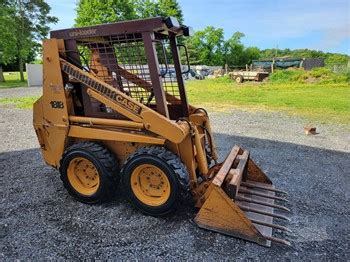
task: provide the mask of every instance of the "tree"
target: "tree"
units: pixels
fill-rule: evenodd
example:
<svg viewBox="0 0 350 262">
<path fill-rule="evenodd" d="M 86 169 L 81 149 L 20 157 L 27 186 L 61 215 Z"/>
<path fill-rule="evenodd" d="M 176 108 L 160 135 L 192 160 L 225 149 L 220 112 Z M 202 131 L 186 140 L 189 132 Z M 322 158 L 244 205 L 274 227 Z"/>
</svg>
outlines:
<svg viewBox="0 0 350 262">
<path fill-rule="evenodd" d="M 132 0 L 81 0 L 77 2 L 77 16 L 75 20 L 75 26 L 87 26 L 126 20 L 135 19 L 137 18 Z"/>
<path fill-rule="evenodd" d="M 215 65 L 215 66 L 227 64 L 230 66 L 238 66 L 242 67 L 246 64 L 250 64 L 252 60 L 259 58 L 260 52 L 259 48 L 253 47 L 245 48 L 240 39 L 245 35 L 240 32 L 235 32 L 232 37 L 225 41 L 224 38 L 224 31 L 220 28 L 217 29 L 211 26 L 210 26 L 201 31 L 198 31 L 191 37 L 185 40 L 186 46 L 187 44 L 191 64 L 195 65 L 196 64 Z"/>
<path fill-rule="evenodd" d="M 232 67 L 233 66 L 243 67 L 247 64 L 249 64 L 254 60 L 259 58 L 260 54 L 260 50 L 256 47 L 246 47 L 242 44 L 241 39 L 245 36 L 244 33 L 240 32 L 235 32 L 224 44 L 224 49 L 223 53 L 225 63 Z"/>
<path fill-rule="evenodd" d="M 184 20 L 181 8 L 176 0 L 160 0 L 158 1 L 159 9 L 159 15 L 162 16 L 166 17 L 167 16 L 171 16 L 176 17 L 181 24 L 182 24 Z"/>
<path fill-rule="evenodd" d="M 3 74 L 3 70 L 2 65 L 5 65 L 14 61 L 16 57 L 15 47 L 16 43 L 16 40 L 13 33 L 11 32 L 11 28 L 13 28 L 13 22 L 14 22 L 9 15 L 9 10 L 6 8 L 0 8 L 0 29 L 1 27 L 0 34 L 0 82 L 4 82 L 5 80 Z"/>
<path fill-rule="evenodd" d="M 226 41 L 225 41 L 223 50 L 225 64 L 227 64 L 230 66 L 239 66 L 243 65 L 244 55 L 244 46 L 241 42 L 241 38 L 245 36 L 242 32 L 236 32 L 232 35 L 233 36 Z"/>
<path fill-rule="evenodd" d="M 176 0 L 138 0 L 134 1 L 130 0 L 79 0 L 77 3 L 77 16 L 75 20 L 76 26 L 84 26 L 101 24 L 134 19 L 161 16 L 175 16 L 182 24 L 183 20 L 183 16 L 181 8 Z"/>
<path fill-rule="evenodd" d="M 219 65 L 223 65 L 223 52 L 222 54 L 224 40 L 223 29 L 219 28 L 217 29 L 211 26 L 207 26 L 203 31 L 198 31 L 191 37 L 185 40 L 188 47 L 189 55 L 191 64 Z"/>
<path fill-rule="evenodd" d="M 160 12 L 159 7 L 158 1 L 150 0 L 138 0 L 134 2 L 134 6 L 136 14 L 138 18 L 145 18 L 154 17 L 158 16 Z"/>
<path fill-rule="evenodd" d="M 255 47 L 249 47 L 244 49 L 246 50 L 244 51 L 245 55 L 245 59 L 244 63 L 247 64 L 251 64 L 253 60 L 256 60 L 260 58 L 260 52 L 259 48 Z"/>
<path fill-rule="evenodd" d="M 12 59 L 17 58 L 19 67 L 21 81 L 24 81 L 24 77 L 23 72 L 24 62 L 28 56 L 32 54 L 33 50 L 37 50 L 40 45 L 37 43 L 47 36 L 49 29 L 48 24 L 58 22 L 57 17 L 49 16 L 50 6 L 43 0 L 14 0 L 6 1 L 1 1 L 1 12 L 6 16 L 2 16 L 0 20 L 0 24 L 4 23 L 8 28 L 6 33 L 0 34 L 0 39 L 2 51 L 2 56 L 5 62 L 12 58 Z M 5 27 L 1 26 L 2 30 Z"/>
</svg>

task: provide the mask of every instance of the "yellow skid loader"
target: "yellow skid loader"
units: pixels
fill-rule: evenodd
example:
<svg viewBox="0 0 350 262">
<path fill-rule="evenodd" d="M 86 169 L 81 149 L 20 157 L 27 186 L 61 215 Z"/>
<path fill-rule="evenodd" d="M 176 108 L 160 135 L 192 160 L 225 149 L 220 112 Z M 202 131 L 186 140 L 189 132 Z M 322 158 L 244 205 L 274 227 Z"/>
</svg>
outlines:
<svg viewBox="0 0 350 262">
<path fill-rule="evenodd" d="M 34 126 L 46 164 L 59 169 L 63 183 L 69 193 L 79 201 L 91 204 L 107 200 L 116 192 L 118 183 L 122 181 L 122 188 L 133 205 L 146 214 L 156 216 L 168 214 L 185 201 L 191 201 L 199 210 L 195 220 L 199 227 L 248 240 L 264 246 L 271 246 L 271 241 L 290 244 L 285 240 L 272 236 L 272 230 L 289 231 L 286 227 L 273 223 L 273 219 L 289 219 L 274 210 L 289 211 L 286 207 L 274 203 L 283 199 L 284 192 L 275 189 L 270 180 L 250 157 L 250 152 L 235 145 L 224 162 L 219 163 L 207 112 L 201 108 L 196 108 L 188 104 L 182 75 L 189 72 L 187 48 L 176 40 L 180 36 L 190 36 L 192 28 L 179 24 L 175 17 L 142 19 L 87 27 L 52 31 L 49 39 L 43 42 L 43 95 L 34 105 Z M 179 52 L 182 48 L 187 65 L 182 67 Z"/>
</svg>

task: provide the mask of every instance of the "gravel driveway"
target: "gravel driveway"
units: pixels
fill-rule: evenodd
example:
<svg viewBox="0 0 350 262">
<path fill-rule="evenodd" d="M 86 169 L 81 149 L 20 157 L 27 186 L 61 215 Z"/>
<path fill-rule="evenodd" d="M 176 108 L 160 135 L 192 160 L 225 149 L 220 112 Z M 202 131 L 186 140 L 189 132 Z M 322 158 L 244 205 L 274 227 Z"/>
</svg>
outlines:
<svg viewBox="0 0 350 262">
<path fill-rule="evenodd" d="M 289 192 L 289 201 L 288 206 L 292 211 L 290 216 L 292 220 L 288 225 L 293 232 L 286 237 L 292 242 L 291 248 L 275 244 L 269 249 L 245 241 L 203 230 L 195 226 L 192 220 L 195 214 L 194 210 L 186 208 L 169 217 L 159 218 L 144 216 L 129 205 L 119 191 L 114 201 L 101 205 L 93 206 L 85 205 L 73 200 L 63 188 L 57 171 L 44 164 L 32 126 L 32 114 L 30 110 L 23 110 L 0 107 L 0 133 L 2 140 L 0 147 L 0 162 L 1 182 L 4 186 L 1 191 L 0 224 L 0 260 L 26 259 L 84 259 L 88 258 L 107 259 L 152 259 L 240 260 L 314 260 L 348 260 L 350 256 L 350 214 L 349 210 L 350 168 L 350 138 L 347 126 L 316 124 L 320 134 L 313 136 L 304 136 L 302 127 L 308 122 L 301 118 L 293 118 L 280 113 L 234 111 L 230 113 L 215 113 L 211 114 L 216 143 L 223 158 L 235 143 L 251 150 L 252 156 L 278 187 Z"/>
<path fill-rule="evenodd" d="M 41 96 L 42 94 L 42 87 L 38 87 L 26 87 L 12 88 L 0 89 L 0 98 L 6 98 L 4 97 L 11 98 L 19 97 L 34 96 Z"/>
</svg>

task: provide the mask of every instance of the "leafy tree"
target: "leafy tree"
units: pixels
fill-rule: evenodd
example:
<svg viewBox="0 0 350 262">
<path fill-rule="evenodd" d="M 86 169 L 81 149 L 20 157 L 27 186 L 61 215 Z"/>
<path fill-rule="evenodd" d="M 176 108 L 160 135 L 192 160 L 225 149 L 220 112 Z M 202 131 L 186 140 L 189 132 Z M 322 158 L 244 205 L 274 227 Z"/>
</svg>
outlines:
<svg viewBox="0 0 350 262">
<path fill-rule="evenodd" d="M 133 1 L 129 0 L 81 0 L 77 2 L 77 16 L 75 20 L 75 26 L 84 26 L 95 25 L 105 23 L 109 23 L 113 22 L 133 19 L 137 18 L 134 8 Z"/>
<path fill-rule="evenodd" d="M 84 26 L 128 20 L 141 18 L 145 18 L 159 16 L 176 16 L 180 22 L 183 22 L 183 17 L 181 8 L 176 0 L 138 0 L 134 1 L 130 0 L 79 0 L 77 3 L 77 16 L 75 20 L 76 26 Z"/>
<path fill-rule="evenodd" d="M 224 42 L 223 29 L 220 28 L 216 29 L 211 26 L 207 26 L 203 31 L 198 31 L 191 37 L 186 39 L 186 44 L 188 47 L 190 59 L 190 63 L 193 64 L 218 65 L 223 63 L 223 55 L 222 51 Z"/>
<path fill-rule="evenodd" d="M 259 58 L 259 54 L 260 50 L 258 48 L 254 47 L 245 48 L 240 39 L 245 35 L 240 32 L 235 32 L 232 37 L 225 41 L 223 29 L 219 28 L 217 29 L 213 27 L 206 27 L 204 30 L 196 32 L 193 37 L 191 37 L 186 40 L 186 44 L 188 48 L 191 64 L 220 65 L 228 64 L 230 66 L 243 66 L 250 63 L 253 60 Z"/>
<path fill-rule="evenodd" d="M 224 52 L 223 50 L 225 64 L 227 64 L 232 67 L 233 66 L 237 66 L 241 67 L 252 62 L 252 60 L 258 59 L 260 56 L 260 50 L 256 47 L 246 47 L 242 44 L 241 39 L 245 36 L 244 33 L 239 32 L 235 32 L 230 39 L 226 40 L 224 44 Z"/>
<path fill-rule="evenodd" d="M 3 69 L 2 65 L 5 65 L 14 61 L 16 57 L 15 47 L 16 43 L 16 39 L 15 38 L 13 33 L 12 35 L 11 29 L 13 26 L 13 22 L 14 22 L 9 15 L 9 10 L 6 8 L 0 8 L 0 29 L 1 27 L 0 34 L 0 82 L 4 82 L 5 80 L 3 74 Z"/>
<path fill-rule="evenodd" d="M 158 1 L 159 11 L 159 15 L 162 16 L 166 17 L 167 16 L 172 16 L 177 18 L 180 23 L 183 23 L 184 20 L 181 8 L 177 0 L 160 0 Z"/>
<path fill-rule="evenodd" d="M 241 38 L 244 37 L 244 34 L 240 32 L 235 32 L 230 39 L 226 40 L 224 44 L 224 52 L 223 50 L 224 55 L 224 59 L 225 63 L 229 65 L 229 66 L 240 65 L 243 63 L 244 57 L 244 46 L 241 42 Z"/>
<path fill-rule="evenodd" d="M 260 58 L 260 52 L 259 48 L 255 47 L 249 47 L 244 50 L 245 55 L 245 59 L 244 64 L 251 64 L 253 60 L 256 60 Z"/>
<path fill-rule="evenodd" d="M 159 4 L 158 1 L 150 0 L 136 0 L 134 4 L 135 11 L 137 15 L 138 18 L 143 18 L 154 17 L 158 16 L 160 12 L 159 8 Z"/>
<path fill-rule="evenodd" d="M 24 62 L 29 56 L 33 54 L 33 50 L 37 50 L 40 45 L 38 42 L 42 40 L 47 34 L 49 30 L 48 24 L 58 22 L 57 17 L 49 16 L 50 6 L 43 0 L 12 0 L 8 1 L 1 1 L 0 5 L 1 13 L 0 24 L 3 31 L 0 35 L 1 49 L 2 53 L 1 58 L 2 62 L 6 63 L 17 58 L 19 68 L 21 81 L 24 81 L 23 68 Z"/>
</svg>

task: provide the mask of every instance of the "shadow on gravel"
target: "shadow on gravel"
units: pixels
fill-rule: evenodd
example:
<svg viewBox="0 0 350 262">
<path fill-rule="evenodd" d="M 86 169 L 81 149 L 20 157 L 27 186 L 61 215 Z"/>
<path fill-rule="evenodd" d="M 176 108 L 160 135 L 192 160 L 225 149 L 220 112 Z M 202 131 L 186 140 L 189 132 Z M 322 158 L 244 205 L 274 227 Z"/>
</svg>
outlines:
<svg viewBox="0 0 350 262">
<path fill-rule="evenodd" d="M 292 242 L 292 247 L 274 245 L 269 249 L 247 242 L 200 229 L 192 222 L 195 212 L 192 208 L 186 207 L 171 216 L 160 218 L 145 216 L 134 209 L 124 198 L 120 188 L 115 199 L 107 203 L 95 206 L 85 205 L 75 201 L 66 193 L 60 181 L 58 172 L 44 164 L 39 149 L 15 151 L 0 154 L 1 181 L 4 186 L 1 191 L 0 236 L 0 259 L 11 258 L 50 259 L 82 259 L 86 258 L 151 259 L 172 259 L 179 258 L 205 260 L 230 259 L 293 260 L 330 260 L 337 259 L 344 260 L 349 257 L 349 186 L 350 154 L 281 142 L 244 137 L 215 134 L 215 139 L 223 159 L 235 143 L 250 150 L 252 157 L 269 176 L 278 187 L 289 192 L 289 208 L 293 211 L 290 215 L 292 220 L 287 226 L 294 231 L 286 237 Z"/>
</svg>

